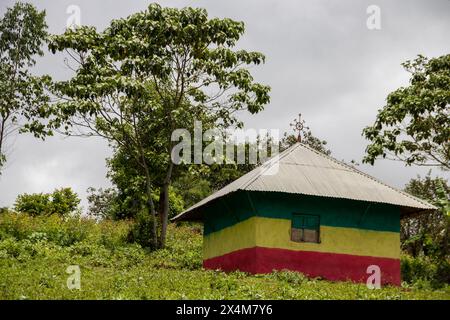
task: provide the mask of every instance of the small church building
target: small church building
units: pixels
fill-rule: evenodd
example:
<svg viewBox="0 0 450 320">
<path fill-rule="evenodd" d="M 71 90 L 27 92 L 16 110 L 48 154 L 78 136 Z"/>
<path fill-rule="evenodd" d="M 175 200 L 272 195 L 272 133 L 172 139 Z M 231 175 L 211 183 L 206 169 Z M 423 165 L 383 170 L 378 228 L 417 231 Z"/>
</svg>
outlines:
<svg viewBox="0 0 450 320">
<path fill-rule="evenodd" d="M 375 265 L 381 272 L 381 284 L 400 285 L 400 218 L 407 215 L 426 213 L 437 208 L 424 201 L 387 185 L 356 169 L 319 152 L 301 143 L 297 143 L 277 156 L 191 207 L 172 220 L 177 221 L 204 221 L 203 268 L 228 271 L 239 270 L 251 273 L 269 273 L 275 270 L 294 270 L 311 277 L 319 277 L 330 280 L 349 280 L 364 283 L 368 277 L 368 267 Z"/>
</svg>

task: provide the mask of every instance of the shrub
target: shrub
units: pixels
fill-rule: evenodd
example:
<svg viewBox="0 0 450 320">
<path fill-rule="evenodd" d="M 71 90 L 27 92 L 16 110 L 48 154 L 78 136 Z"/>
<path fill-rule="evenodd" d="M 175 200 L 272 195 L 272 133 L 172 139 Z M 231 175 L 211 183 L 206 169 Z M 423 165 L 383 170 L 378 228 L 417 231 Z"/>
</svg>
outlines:
<svg viewBox="0 0 450 320">
<path fill-rule="evenodd" d="M 35 232 L 31 233 L 32 234 L 28 236 L 29 242 L 30 240 L 33 244 L 34 243 L 42 241 L 47 241 L 47 234 L 44 232 Z"/>
<path fill-rule="evenodd" d="M 32 216 L 37 216 L 45 214 L 50 214 L 52 210 L 51 206 L 50 195 L 41 193 L 34 194 L 22 194 L 17 197 L 14 207 L 17 212 L 26 213 Z"/>
<path fill-rule="evenodd" d="M 190 223 L 186 223 L 176 228 L 174 224 L 169 225 L 167 241 L 165 249 L 158 250 L 152 253 L 153 260 L 157 262 L 157 267 L 170 268 L 179 268 L 192 270 L 201 269 L 203 260 L 202 257 L 202 239 L 201 234 L 198 233 L 199 225 Z"/>
<path fill-rule="evenodd" d="M 57 189 L 52 193 L 47 193 L 23 194 L 18 196 L 14 206 L 15 210 L 21 213 L 26 213 L 32 216 L 35 216 L 57 214 L 62 216 L 66 216 L 76 211 L 80 201 L 77 194 L 72 191 L 71 188 L 60 188 L 62 189 Z"/>
<path fill-rule="evenodd" d="M 91 187 L 87 189 L 88 194 L 87 198 L 89 205 L 88 210 L 88 214 L 93 217 L 97 219 L 115 219 L 120 211 L 120 203 L 118 193 L 114 188 L 101 189 L 103 188 L 97 189 Z"/>
<path fill-rule="evenodd" d="M 106 247 L 111 249 L 119 247 L 126 243 L 129 232 L 132 225 L 132 222 L 128 220 L 116 221 L 107 220 L 103 220 L 97 224 L 98 235 L 96 235 L 98 242 Z"/>
<path fill-rule="evenodd" d="M 130 244 L 132 245 L 122 246 L 115 249 L 114 250 L 115 264 L 126 268 L 133 267 L 140 264 L 144 261 L 145 257 L 145 251 L 137 244 Z"/>
<path fill-rule="evenodd" d="M 299 285 L 309 280 L 308 279 L 307 277 L 301 273 L 287 270 L 275 271 L 274 269 L 273 274 L 269 275 L 278 280 L 283 281 L 292 285 Z"/>
<path fill-rule="evenodd" d="M 51 194 L 52 204 L 51 206 L 52 212 L 58 214 L 62 216 L 66 216 L 76 211 L 81 200 L 79 198 L 77 194 L 73 192 L 71 188 L 60 188 L 62 189 L 57 189 Z"/>
<path fill-rule="evenodd" d="M 438 262 L 436 268 L 435 277 L 434 275 L 435 281 L 439 284 L 450 284 L 450 262 L 447 260 L 443 259 Z"/>
<path fill-rule="evenodd" d="M 127 238 L 128 242 L 132 243 L 136 243 L 147 249 L 152 250 L 156 249 L 155 244 L 155 240 L 158 240 L 153 238 L 152 228 L 153 228 L 155 222 L 152 216 L 146 213 L 139 213 L 136 218 L 134 223 L 129 233 Z"/>
<path fill-rule="evenodd" d="M 428 286 L 432 288 L 441 288 L 446 284 L 450 284 L 450 264 L 448 260 L 444 259 L 434 259 L 424 256 L 414 257 L 407 255 L 401 256 L 401 268 L 402 280 L 407 283 L 421 288 Z"/>
<path fill-rule="evenodd" d="M 92 219 L 75 217 L 62 217 L 57 215 L 32 217 L 26 214 L 16 213 L 7 213 L 0 216 L 0 239 L 13 238 L 17 240 L 29 240 L 32 242 L 37 242 L 41 240 L 46 240 L 60 246 L 70 246 L 78 242 L 85 241 L 102 245 L 108 248 L 113 248 L 125 244 L 130 227 L 130 223 L 127 221 L 116 222 L 110 221 L 103 221 L 99 223 Z"/>
</svg>

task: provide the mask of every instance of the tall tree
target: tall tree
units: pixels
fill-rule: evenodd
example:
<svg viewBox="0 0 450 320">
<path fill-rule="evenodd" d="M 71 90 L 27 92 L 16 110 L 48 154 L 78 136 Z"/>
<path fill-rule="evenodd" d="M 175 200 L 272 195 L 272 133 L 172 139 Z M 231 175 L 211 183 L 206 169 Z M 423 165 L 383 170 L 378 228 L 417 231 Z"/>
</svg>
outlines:
<svg viewBox="0 0 450 320">
<path fill-rule="evenodd" d="M 16 132 L 27 131 L 33 132 L 36 137 L 43 137 L 51 133 L 40 120 L 48 116 L 48 111 L 45 107 L 48 98 L 45 93 L 43 84 L 49 80 L 47 76 L 41 77 L 33 76 L 29 70 L 35 63 L 35 57 L 43 55 L 42 46 L 47 36 L 45 18 L 45 11 L 39 12 L 32 4 L 17 2 L 12 8 L 8 8 L 5 14 L 0 20 L 0 171 L 6 159 L 6 139 Z"/>
<path fill-rule="evenodd" d="M 81 27 L 53 37 L 49 47 L 53 52 L 67 49 L 79 64 L 74 77 L 68 81 L 63 81 L 55 84 L 54 91 L 62 100 L 55 104 L 54 110 L 58 119 L 53 124 L 64 125 L 66 134 L 82 134 L 103 136 L 116 146 L 124 149 L 139 165 L 144 177 L 149 211 L 154 218 L 158 212 L 160 219 L 159 246 L 164 246 L 165 242 L 169 206 L 168 199 L 169 187 L 175 170 L 171 155 L 175 142 L 171 142 L 171 133 L 178 128 L 192 128 L 194 119 L 206 120 L 219 126 L 241 125 L 235 115 L 236 111 L 245 109 L 252 113 L 259 112 L 269 100 L 269 87 L 254 82 L 247 66 L 264 62 L 264 57 L 261 53 L 242 50 L 233 50 L 244 31 L 244 24 L 230 19 L 208 19 L 206 10 L 190 8 L 177 9 L 151 4 L 148 9 L 123 19 L 114 20 L 102 33 L 91 27 Z M 155 208 L 151 194 L 156 187 L 160 189 L 159 209 Z"/>
<path fill-rule="evenodd" d="M 414 164 L 422 166 L 437 166 L 446 170 L 450 169 L 450 53 L 437 58 L 428 59 L 420 54 L 414 61 L 408 61 L 402 64 L 411 75 L 409 86 L 400 88 L 388 95 L 386 105 L 379 111 L 374 124 L 365 128 L 362 134 L 371 142 L 367 147 L 363 162 L 373 164 L 377 157 L 391 158 L 403 161 L 408 165 Z"/>
</svg>

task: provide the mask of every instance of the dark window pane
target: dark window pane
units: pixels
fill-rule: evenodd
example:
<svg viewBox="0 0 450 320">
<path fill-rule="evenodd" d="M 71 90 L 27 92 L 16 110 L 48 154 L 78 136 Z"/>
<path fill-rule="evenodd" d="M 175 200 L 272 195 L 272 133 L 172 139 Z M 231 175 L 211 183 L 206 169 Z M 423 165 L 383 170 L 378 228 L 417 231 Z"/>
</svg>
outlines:
<svg viewBox="0 0 450 320">
<path fill-rule="evenodd" d="M 317 216 L 308 216 L 304 218 L 305 222 L 303 227 L 309 229 L 317 229 L 319 225 L 319 217 Z"/>
<path fill-rule="evenodd" d="M 293 217 L 292 224 L 292 228 L 295 228 L 300 229 L 304 227 L 304 217 L 300 215 L 294 215 Z"/>
<path fill-rule="evenodd" d="M 304 238 L 303 239 L 304 242 L 318 242 L 318 234 L 319 234 L 317 230 L 305 229 L 303 231 Z"/>
<path fill-rule="evenodd" d="M 302 240 L 303 235 L 303 231 L 302 229 L 292 228 L 291 231 L 291 240 L 297 242 L 301 242 Z"/>
</svg>

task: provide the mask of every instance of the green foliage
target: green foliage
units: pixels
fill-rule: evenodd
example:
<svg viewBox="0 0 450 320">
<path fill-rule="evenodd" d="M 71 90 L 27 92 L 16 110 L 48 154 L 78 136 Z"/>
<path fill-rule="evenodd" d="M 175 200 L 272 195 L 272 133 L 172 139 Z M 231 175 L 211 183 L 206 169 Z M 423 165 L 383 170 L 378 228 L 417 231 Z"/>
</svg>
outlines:
<svg viewBox="0 0 450 320">
<path fill-rule="evenodd" d="M 60 189 L 56 189 L 51 195 L 52 213 L 56 213 L 65 216 L 75 212 L 80 202 L 78 195 L 74 192 L 73 192 L 71 188 L 62 188 Z"/>
<path fill-rule="evenodd" d="M 304 275 L 302 273 L 290 271 L 288 270 L 284 270 L 280 271 L 274 271 L 270 276 L 277 280 L 286 282 L 293 285 L 301 285 L 306 282 L 308 282 L 308 278 Z"/>
<path fill-rule="evenodd" d="M 115 219 L 118 215 L 119 207 L 120 205 L 118 197 L 118 193 L 115 189 L 111 188 L 103 189 L 101 188 L 97 190 L 91 187 L 87 189 L 88 194 L 87 199 L 89 204 L 88 211 L 88 215 L 96 219 Z"/>
<path fill-rule="evenodd" d="M 386 104 L 378 113 L 375 123 L 371 126 L 366 127 L 363 131 L 363 135 L 371 142 L 366 149 L 366 155 L 362 161 L 373 164 L 376 158 L 381 156 L 385 158 L 389 153 L 395 158 L 405 162 L 406 164 L 429 165 L 450 169 L 450 115 L 449 111 L 450 97 L 450 53 L 437 58 L 429 59 L 421 55 L 414 60 L 403 63 L 404 68 L 411 73 L 410 86 L 400 88 L 388 95 Z"/>
<path fill-rule="evenodd" d="M 169 219 L 176 216 L 177 215 L 182 212 L 185 208 L 183 197 L 177 193 L 179 191 L 177 190 L 171 186 L 169 188 L 169 213 L 168 215 Z M 159 198 L 159 193 L 158 196 Z"/>
<path fill-rule="evenodd" d="M 25 240 L 36 241 L 34 240 L 44 239 L 59 246 L 69 246 L 78 242 L 87 241 L 103 245 L 107 247 L 113 247 L 124 243 L 130 227 L 130 223 L 125 221 L 118 223 L 107 221 L 97 224 L 95 220 L 77 217 L 63 217 L 59 215 L 43 216 L 33 216 L 11 212 L 0 215 L 0 239 L 9 238 L 11 237 L 18 241 Z"/>
<path fill-rule="evenodd" d="M 424 287 L 428 286 L 434 288 L 442 287 L 445 284 L 450 284 L 450 265 L 449 238 L 450 224 L 449 209 L 450 189 L 445 179 L 439 177 L 431 178 L 431 170 L 424 179 L 419 176 L 415 179 L 411 179 L 405 188 L 406 192 L 428 201 L 438 207 L 438 210 L 430 213 L 404 217 L 401 221 L 401 233 L 402 249 L 409 254 L 401 258 L 403 280 L 412 285 L 420 287 Z"/>
<path fill-rule="evenodd" d="M 128 241 L 132 243 L 136 243 L 147 249 L 152 250 L 156 249 L 154 245 L 155 241 L 154 236 L 152 232 L 155 222 L 152 216 L 146 213 L 139 213 L 136 217 L 135 221 L 128 235 Z"/>
<path fill-rule="evenodd" d="M 186 209 L 187 208 L 195 204 L 206 197 L 211 194 L 211 186 L 208 180 L 197 175 L 191 172 L 186 172 L 173 182 L 173 187 L 180 196 L 185 204 Z"/>
<path fill-rule="evenodd" d="M 439 207 L 444 214 L 447 215 L 450 195 L 450 188 L 447 182 L 444 178 L 439 177 L 433 178 L 431 176 L 431 172 L 430 170 L 424 178 L 421 178 L 419 175 L 416 179 L 411 179 L 405 187 L 405 191 L 420 198 L 430 202 Z"/>
<path fill-rule="evenodd" d="M 167 247 L 153 252 L 150 254 L 152 261 L 152 265 L 156 268 L 178 269 L 199 270 L 202 266 L 202 230 L 201 226 L 189 224 L 185 224 L 177 227 L 170 225 L 170 231 L 168 234 Z"/>
<path fill-rule="evenodd" d="M 87 198 L 89 203 L 88 214 L 97 219 L 110 219 L 114 220 L 127 219 L 134 219 L 142 212 L 146 211 L 146 196 L 144 191 L 145 187 L 145 183 L 142 178 L 130 175 L 126 179 L 117 172 L 110 171 L 108 175 L 112 178 L 119 190 L 118 192 L 115 188 L 101 189 L 89 188 Z M 169 189 L 169 219 L 182 212 L 185 208 L 183 197 L 178 194 L 178 189 L 171 187 Z M 159 189 L 152 193 L 152 200 L 157 204 L 159 196 Z M 136 180 L 140 180 L 140 183 L 135 183 Z"/>
<path fill-rule="evenodd" d="M 55 189 L 53 193 L 43 194 L 45 193 L 29 194 L 22 194 L 17 197 L 14 207 L 16 211 L 34 216 L 43 215 L 60 214 L 58 215 L 66 216 L 72 214 L 77 210 L 80 200 L 75 192 L 73 192 L 71 188 L 62 188 L 60 189 Z"/>
<path fill-rule="evenodd" d="M 401 221 L 401 231 L 402 249 L 406 251 L 413 256 L 416 257 L 422 254 L 438 259 L 449 259 L 449 241 L 450 221 L 449 210 L 450 188 L 445 180 L 439 177 L 431 178 L 431 171 L 423 179 L 419 176 L 415 179 L 411 179 L 405 188 L 406 192 L 430 202 L 440 209 L 430 213 L 404 217 Z"/>
<path fill-rule="evenodd" d="M 47 36 L 45 18 L 45 11 L 39 12 L 32 4 L 16 2 L 13 7 L 7 9 L 5 14 L 0 19 L 0 170 L 6 159 L 6 139 L 18 131 L 29 131 L 42 138 L 51 133 L 41 120 L 49 116 L 49 111 L 46 105 L 48 98 L 44 91 L 44 85 L 49 82 L 49 76 L 35 77 L 28 71 L 35 63 L 35 57 L 43 55 L 42 46 Z"/>
<path fill-rule="evenodd" d="M 52 211 L 51 206 L 50 195 L 48 194 L 38 193 L 40 194 L 22 194 L 17 197 L 14 207 L 18 212 L 26 213 L 33 216 L 48 214 Z"/>
<path fill-rule="evenodd" d="M 252 275 L 241 272 L 226 273 L 201 269 L 202 261 L 202 229 L 200 225 L 192 224 L 169 225 L 167 244 L 166 248 L 150 252 L 144 249 L 140 245 L 127 243 L 127 236 L 132 224 L 126 221 L 120 221 L 66 218 L 56 215 L 35 217 L 19 214 L 5 213 L 0 216 L 0 299 L 446 299 L 450 299 L 450 291 L 448 285 L 434 291 L 424 282 L 410 286 L 405 289 L 394 287 L 384 287 L 379 290 L 370 290 L 363 284 L 356 284 L 349 282 L 331 282 L 315 279 L 309 279 L 301 274 L 289 271 L 279 271 L 265 275 Z M 66 286 L 67 276 L 66 270 L 69 265 L 79 265 L 81 270 L 81 290 L 69 290 Z M 72 230 L 84 230 L 75 242 L 62 242 L 58 234 Z"/>
<path fill-rule="evenodd" d="M 450 262 L 445 259 L 438 260 L 424 256 L 415 257 L 404 255 L 401 259 L 401 264 L 402 280 L 410 285 L 419 287 L 420 288 L 428 287 L 433 289 L 440 288 L 450 284 Z"/>
<path fill-rule="evenodd" d="M 213 96 L 202 87 L 217 84 L 221 89 L 231 87 L 237 90 L 231 94 L 229 104 L 219 112 L 223 121 L 232 120 L 228 107 L 236 110 L 244 106 L 252 113 L 258 112 L 269 100 L 269 87 L 254 83 L 251 74 L 240 66 L 263 63 L 265 58 L 261 53 L 242 50 L 235 51 L 231 50 L 244 32 L 244 24 L 230 19 L 208 19 L 206 10 L 188 7 L 183 9 L 165 8 L 152 3 L 147 10 L 132 15 L 124 19 L 113 20 L 108 28 L 100 33 L 90 27 L 81 27 L 75 31 L 69 30 L 63 35 L 53 36 L 49 48 L 55 52 L 70 48 L 78 52 L 90 52 L 76 77 L 70 81 L 59 83 L 57 87 L 67 95 L 81 99 L 85 102 L 84 108 L 96 107 L 87 101 L 87 92 L 96 97 L 101 97 L 117 90 L 125 91 L 129 97 L 141 94 L 152 93 L 156 89 L 163 100 L 174 97 L 172 101 L 166 102 L 177 105 L 185 96 L 197 102 L 200 109 Z M 117 66 L 117 61 L 123 61 L 122 65 Z"/>
</svg>

